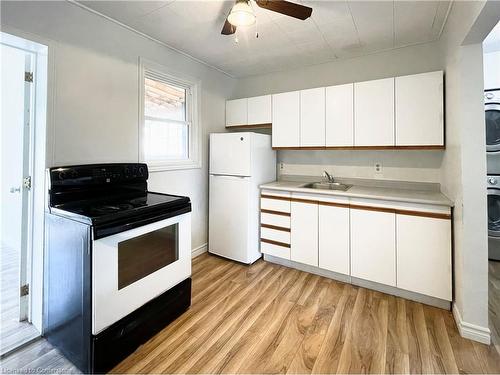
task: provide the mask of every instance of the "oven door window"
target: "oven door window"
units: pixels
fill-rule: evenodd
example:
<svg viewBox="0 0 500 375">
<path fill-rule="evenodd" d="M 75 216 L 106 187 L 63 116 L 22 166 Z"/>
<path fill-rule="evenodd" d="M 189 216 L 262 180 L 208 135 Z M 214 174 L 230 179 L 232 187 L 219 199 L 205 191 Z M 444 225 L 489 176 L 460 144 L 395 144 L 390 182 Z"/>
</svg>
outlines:
<svg viewBox="0 0 500 375">
<path fill-rule="evenodd" d="M 488 229 L 489 235 L 500 236 L 500 191 L 494 192 L 488 191 Z"/>
<path fill-rule="evenodd" d="M 146 234 L 123 241 L 118 243 L 118 289 L 122 289 L 131 284 L 178 260 L 179 258 L 178 223 Z"/>
<path fill-rule="evenodd" d="M 488 105 L 488 109 L 485 112 L 486 134 L 486 143 L 488 148 L 497 147 L 500 149 L 500 105 Z"/>
</svg>

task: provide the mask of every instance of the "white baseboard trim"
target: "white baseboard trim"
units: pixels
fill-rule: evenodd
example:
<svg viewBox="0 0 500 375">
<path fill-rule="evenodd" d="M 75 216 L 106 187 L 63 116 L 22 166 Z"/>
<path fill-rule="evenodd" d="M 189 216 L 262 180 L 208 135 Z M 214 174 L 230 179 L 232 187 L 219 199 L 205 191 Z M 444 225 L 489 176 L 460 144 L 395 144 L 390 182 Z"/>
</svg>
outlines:
<svg viewBox="0 0 500 375">
<path fill-rule="evenodd" d="M 452 311 L 454 318 L 458 328 L 460 335 L 465 338 L 469 339 L 488 345 L 491 343 L 491 333 L 489 328 L 480 326 L 463 321 L 460 311 L 458 309 L 456 304 L 454 302 Z"/>
<path fill-rule="evenodd" d="M 192 250 L 192 258 L 195 258 L 200 255 L 208 251 L 208 244 L 206 243 L 203 244 L 193 249 Z"/>
</svg>

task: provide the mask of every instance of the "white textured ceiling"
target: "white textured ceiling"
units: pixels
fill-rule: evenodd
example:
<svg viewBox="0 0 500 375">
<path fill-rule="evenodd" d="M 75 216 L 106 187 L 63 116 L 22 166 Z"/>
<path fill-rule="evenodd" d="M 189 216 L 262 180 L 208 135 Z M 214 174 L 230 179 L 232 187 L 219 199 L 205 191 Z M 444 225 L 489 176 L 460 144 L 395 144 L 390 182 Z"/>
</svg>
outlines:
<svg viewBox="0 0 500 375">
<path fill-rule="evenodd" d="M 312 18 L 302 21 L 259 8 L 256 4 L 252 3 L 257 19 L 256 25 L 237 29 L 238 44 L 233 36 L 225 36 L 220 34 L 223 23 L 234 2 L 209 0 L 203 1 L 171 0 L 167 1 L 78 1 L 82 4 L 216 67 L 232 76 L 239 77 L 265 73 L 327 62 L 340 58 L 359 56 L 409 45 L 429 42 L 438 39 L 444 25 L 451 1 L 334 1 L 330 0 L 316 1 L 296 1 L 313 8 Z M 254 38 L 257 30 L 259 37 Z"/>
</svg>

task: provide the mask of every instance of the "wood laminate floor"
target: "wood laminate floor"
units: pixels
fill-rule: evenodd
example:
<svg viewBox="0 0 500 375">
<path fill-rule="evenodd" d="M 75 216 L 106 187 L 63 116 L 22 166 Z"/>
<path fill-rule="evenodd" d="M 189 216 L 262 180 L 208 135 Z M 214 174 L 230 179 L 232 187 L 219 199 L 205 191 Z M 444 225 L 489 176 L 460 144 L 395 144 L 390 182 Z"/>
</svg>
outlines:
<svg viewBox="0 0 500 375">
<path fill-rule="evenodd" d="M 28 322 L 19 322 L 19 251 L 3 245 L 0 249 L 0 281 L 1 285 L 0 289 L 1 293 L 0 302 L 0 354 L 3 354 L 24 343 L 33 339 L 39 335 L 38 331 Z"/>
<path fill-rule="evenodd" d="M 260 260 L 250 267 L 205 254 L 193 260 L 193 295 L 191 308 L 113 369 L 113 373 L 288 373 L 292 374 L 323 373 L 500 373 L 500 359 L 493 346 L 486 346 L 460 337 L 450 312 L 266 262 Z M 59 353 L 43 340 L 22 350 L 30 352 L 3 359 L 2 369 L 44 367 L 74 371 Z"/>
<path fill-rule="evenodd" d="M 498 352 L 500 353 L 500 261 L 489 261 L 489 317 L 491 334 L 493 343 L 496 347 Z"/>
<path fill-rule="evenodd" d="M 493 347 L 480 344 L 460 337 L 450 312 L 288 268 L 261 261 L 249 267 L 206 254 L 193 261 L 193 297 L 191 309 L 149 341 L 114 369 L 116 373 L 387 373 L 500 373 L 500 358 Z"/>
</svg>

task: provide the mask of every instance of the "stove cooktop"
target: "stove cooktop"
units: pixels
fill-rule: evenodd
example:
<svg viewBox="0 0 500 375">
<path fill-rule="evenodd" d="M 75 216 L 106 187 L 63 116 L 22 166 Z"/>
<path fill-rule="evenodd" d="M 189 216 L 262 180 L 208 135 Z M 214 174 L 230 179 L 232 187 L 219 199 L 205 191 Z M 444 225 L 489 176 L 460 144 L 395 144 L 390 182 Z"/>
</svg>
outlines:
<svg viewBox="0 0 500 375">
<path fill-rule="evenodd" d="M 83 216 L 92 219 L 96 219 L 120 213 L 120 216 L 127 215 L 133 215 L 140 211 L 163 209 L 167 210 L 174 206 L 189 203 L 189 198 L 166 194 L 148 192 L 135 197 L 124 199 L 109 198 L 66 203 L 54 206 L 54 208 Z"/>
</svg>

